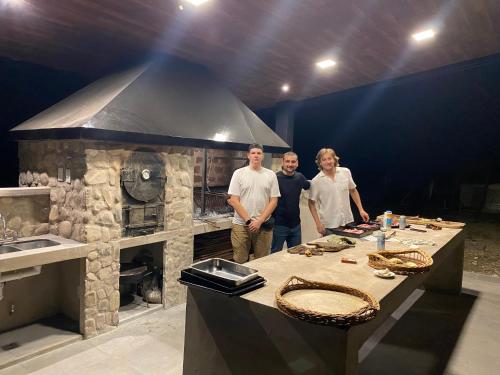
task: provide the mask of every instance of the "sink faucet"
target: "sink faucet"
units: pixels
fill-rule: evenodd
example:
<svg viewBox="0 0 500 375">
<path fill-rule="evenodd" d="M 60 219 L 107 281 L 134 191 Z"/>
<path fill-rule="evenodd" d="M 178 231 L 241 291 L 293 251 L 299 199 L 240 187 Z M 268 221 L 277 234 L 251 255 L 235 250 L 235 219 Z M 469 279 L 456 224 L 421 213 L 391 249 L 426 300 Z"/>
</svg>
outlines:
<svg viewBox="0 0 500 375">
<path fill-rule="evenodd" d="M 0 213 L 0 220 L 2 221 L 3 235 L 3 240 L 7 240 L 7 234 L 6 221 L 4 216 Z"/>
<path fill-rule="evenodd" d="M 0 221 L 2 225 L 2 231 L 3 229 L 2 237 L 0 237 L 0 244 L 11 241 L 16 241 L 17 239 L 17 232 L 12 230 L 13 231 L 8 230 L 13 233 L 11 237 L 8 236 L 7 232 L 6 217 L 0 213 Z"/>
</svg>

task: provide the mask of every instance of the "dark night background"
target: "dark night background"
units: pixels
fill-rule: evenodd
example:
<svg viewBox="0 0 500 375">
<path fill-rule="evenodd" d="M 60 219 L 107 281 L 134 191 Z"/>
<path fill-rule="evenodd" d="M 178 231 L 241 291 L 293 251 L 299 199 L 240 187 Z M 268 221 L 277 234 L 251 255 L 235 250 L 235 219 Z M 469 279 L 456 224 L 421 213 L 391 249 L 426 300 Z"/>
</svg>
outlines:
<svg viewBox="0 0 500 375">
<path fill-rule="evenodd" d="M 321 147 L 333 147 L 341 158 L 341 165 L 351 169 L 366 208 L 372 214 L 386 209 L 403 210 L 409 214 L 417 214 L 429 209 L 444 210 L 458 208 L 460 184 L 491 184 L 500 182 L 500 62 L 500 54 L 410 76 L 293 103 L 295 114 L 294 150 L 299 154 L 302 172 L 310 179 L 317 173 L 313 158 Z M 3 170 L 0 187 L 17 186 L 17 144 L 8 138 L 8 130 L 59 101 L 95 79 L 28 63 L 0 59 L 0 98 L 2 103 L 0 117 L 0 148 Z M 276 108 L 255 111 L 267 123 L 274 128 Z"/>
<path fill-rule="evenodd" d="M 491 184 L 500 182 L 500 54 L 377 84 L 366 86 L 294 103 L 295 125 L 293 148 L 300 158 L 300 170 L 310 179 L 318 172 L 313 161 L 317 151 L 324 146 L 334 148 L 341 159 L 340 164 L 351 169 L 366 210 L 373 214 L 387 209 L 414 214 L 459 209 L 460 184 Z M 256 112 L 269 124 L 275 123 L 276 109 L 272 108 Z"/>
</svg>

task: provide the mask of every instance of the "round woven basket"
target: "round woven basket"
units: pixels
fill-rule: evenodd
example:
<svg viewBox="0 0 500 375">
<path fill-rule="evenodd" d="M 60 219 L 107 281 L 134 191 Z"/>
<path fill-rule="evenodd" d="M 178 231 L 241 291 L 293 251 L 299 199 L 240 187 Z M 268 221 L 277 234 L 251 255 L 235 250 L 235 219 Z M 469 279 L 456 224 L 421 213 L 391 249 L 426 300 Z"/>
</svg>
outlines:
<svg viewBox="0 0 500 375">
<path fill-rule="evenodd" d="M 368 264 L 373 268 L 378 269 L 388 269 L 397 274 L 408 275 L 425 272 L 429 270 L 433 263 L 433 259 L 425 252 L 416 248 L 415 250 L 387 250 L 374 253 L 368 254 L 369 260 Z M 397 259 L 398 263 L 393 261 Z M 407 263 L 409 262 L 413 263 L 414 265 Z"/>
<path fill-rule="evenodd" d="M 276 299 L 277 305 L 280 311 L 289 316 L 300 320 L 320 325 L 346 327 L 362 323 L 374 318 L 376 314 L 380 309 L 379 302 L 373 297 L 367 293 L 352 287 L 337 284 L 314 281 L 307 280 L 296 276 L 292 276 L 276 291 Z M 350 312 L 339 314 L 326 313 L 313 310 L 314 306 L 299 306 L 288 301 L 284 296 L 290 292 L 304 289 L 313 289 L 337 292 L 356 297 L 364 302 L 361 308 L 357 308 Z"/>
</svg>

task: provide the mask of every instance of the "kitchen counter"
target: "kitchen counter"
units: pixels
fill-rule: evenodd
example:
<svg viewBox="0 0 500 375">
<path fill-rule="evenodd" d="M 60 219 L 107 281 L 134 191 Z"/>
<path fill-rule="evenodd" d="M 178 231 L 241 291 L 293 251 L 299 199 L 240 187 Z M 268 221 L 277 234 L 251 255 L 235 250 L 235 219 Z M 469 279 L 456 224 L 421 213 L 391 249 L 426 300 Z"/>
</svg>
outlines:
<svg viewBox="0 0 500 375">
<path fill-rule="evenodd" d="M 322 256 L 316 256 L 308 257 L 291 254 L 285 251 L 273 254 L 268 257 L 258 259 L 245 264 L 260 271 L 259 274 L 267 280 L 267 287 L 246 294 L 241 298 L 271 307 L 276 307 L 274 292 L 292 275 L 314 280 L 344 284 L 366 291 L 371 294 L 381 302 L 391 291 L 406 280 L 408 276 L 396 275 L 396 279 L 384 280 L 373 276 L 373 269 L 368 264 L 368 253 L 376 252 L 376 242 L 356 239 L 356 247 L 333 253 L 326 253 Z M 415 232 L 407 230 L 394 230 L 396 234 L 395 239 L 404 238 L 432 240 L 437 244 L 433 246 L 426 245 L 418 247 L 433 257 L 434 263 L 433 268 L 438 267 L 442 260 L 439 253 L 443 247 L 462 231 L 458 229 L 445 229 L 437 231 L 430 230 L 426 233 Z M 396 242 L 386 241 L 386 250 L 408 249 L 408 247 Z M 339 262 L 342 257 L 356 258 L 358 264 L 348 264 Z M 413 227 L 423 229 L 425 227 L 413 225 Z"/>
<path fill-rule="evenodd" d="M 53 263 L 57 262 L 86 257 L 89 252 L 94 249 L 95 245 L 83 243 L 50 234 L 37 236 L 20 238 L 17 242 L 23 242 L 33 240 L 48 239 L 61 243 L 58 245 L 49 247 L 27 250 L 23 250 L 4 254 L 0 254 L 0 273 L 25 268 Z"/>
<path fill-rule="evenodd" d="M 122 249 L 154 243 L 163 242 L 168 240 L 177 234 L 177 230 L 172 230 L 170 231 L 161 231 L 151 234 L 133 237 L 124 237 L 119 240 L 121 250 Z M 231 228 L 232 220 L 232 216 L 226 217 L 211 218 L 207 220 L 199 219 L 193 219 L 193 234 L 196 235 L 223 230 Z"/>
<path fill-rule="evenodd" d="M 429 272 L 411 276 L 396 275 L 395 279 L 388 280 L 375 277 L 372 268 L 368 266 L 368 253 L 376 251 L 376 242 L 357 240 L 356 247 L 339 252 L 310 257 L 290 254 L 285 250 L 247 263 L 248 266 L 259 270 L 259 274 L 268 280 L 266 286 L 239 297 L 227 297 L 218 293 L 204 291 L 193 287 L 188 288 L 184 360 L 184 374 L 276 373 L 357 374 L 358 350 L 364 342 L 406 299 L 415 289 L 423 286 L 430 292 L 460 293 L 463 268 L 463 253 L 464 235 L 462 230 L 450 229 L 421 233 L 405 230 L 396 230 L 396 238 L 428 239 L 436 242 L 435 246 L 419 246 L 433 257 L 434 263 Z M 320 326 L 287 317 L 276 308 L 275 291 L 292 275 L 312 280 L 324 281 L 351 286 L 367 292 L 380 301 L 381 309 L 374 320 L 345 329 Z M 408 249 L 404 245 L 394 242 L 386 242 L 386 249 Z M 340 263 L 340 258 L 348 256 L 357 260 L 357 264 Z M 303 372 L 298 370 L 301 366 L 310 370 Z"/>
<path fill-rule="evenodd" d="M 231 229 L 233 215 L 225 217 L 207 218 L 206 220 L 202 219 L 193 219 L 193 225 L 194 233 L 195 235 L 207 233 L 222 230 Z"/>
</svg>

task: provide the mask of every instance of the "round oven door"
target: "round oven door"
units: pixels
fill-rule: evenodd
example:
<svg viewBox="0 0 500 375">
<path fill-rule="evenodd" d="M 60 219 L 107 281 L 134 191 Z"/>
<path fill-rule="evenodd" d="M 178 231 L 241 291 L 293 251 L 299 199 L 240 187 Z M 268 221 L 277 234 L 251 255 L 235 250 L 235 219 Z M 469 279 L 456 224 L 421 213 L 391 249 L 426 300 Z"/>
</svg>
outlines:
<svg viewBox="0 0 500 375">
<path fill-rule="evenodd" d="M 121 174 L 122 184 L 128 194 L 135 199 L 139 201 L 146 202 L 151 201 L 163 193 L 165 181 L 165 171 L 164 164 L 159 156 L 155 153 L 151 151 L 135 151 L 125 163 L 124 168 Z"/>
</svg>

